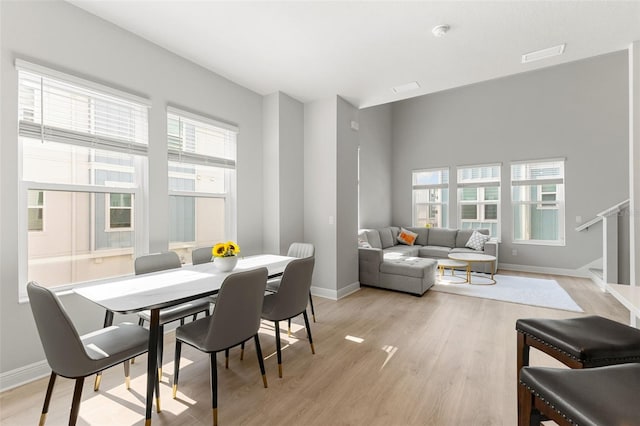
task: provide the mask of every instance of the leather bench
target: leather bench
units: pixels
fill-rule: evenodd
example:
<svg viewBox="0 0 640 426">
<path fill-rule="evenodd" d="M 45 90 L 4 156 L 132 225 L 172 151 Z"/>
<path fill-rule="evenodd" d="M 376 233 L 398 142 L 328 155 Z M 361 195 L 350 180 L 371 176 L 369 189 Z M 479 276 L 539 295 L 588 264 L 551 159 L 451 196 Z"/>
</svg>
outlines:
<svg viewBox="0 0 640 426">
<path fill-rule="evenodd" d="M 520 385 L 527 391 L 522 400 L 523 414 L 519 419 L 519 426 L 538 425 L 542 419 L 551 419 L 560 425 L 601 426 L 623 426 L 640 425 L 640 363 L 618 365 L 585 369 L 562 369 L 539 367 L 524 367 L 520 372 Z"/>
<path fill-rule="evenodd" d="M 640 330 L 599 316 L 587 316 L 578 318 L 562 319 L 548 319 L 538 318 L 520 319 L 516 321 L 517 341 L 517 375 L 525 367 L 529 365 L 529 357 L 530 347 L 534 347 L 563 363 L 573 369 L 583 369 L 629 363 L 640 363 Z M 526 398 L 526 391 L 522 385 L 518 383 L 518 415 L 520 420 L 525 414 L 526 408 L 522 405 Z"/>
</svg>

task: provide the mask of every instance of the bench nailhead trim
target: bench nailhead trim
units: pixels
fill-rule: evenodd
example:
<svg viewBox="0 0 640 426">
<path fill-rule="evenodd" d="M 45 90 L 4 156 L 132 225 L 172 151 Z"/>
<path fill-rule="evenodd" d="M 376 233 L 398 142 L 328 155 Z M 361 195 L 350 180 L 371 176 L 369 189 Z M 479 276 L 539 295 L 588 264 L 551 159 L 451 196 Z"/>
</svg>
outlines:
<svg viewBox="0 0 640 426">
<path fill-rule="evenodd" d="M 528 391 L 535 395 L 538 398 L 542 401 L 548 406 L 552 408 L 556 413 L 560 415 L 565 419 L 571 424 L 576 426 L 580 425 L 560 411 L 552 404 L 543 397 L 537 392 L 525 383 L 520 380 L 520 384 L 526 387 Z"/>
</svg>

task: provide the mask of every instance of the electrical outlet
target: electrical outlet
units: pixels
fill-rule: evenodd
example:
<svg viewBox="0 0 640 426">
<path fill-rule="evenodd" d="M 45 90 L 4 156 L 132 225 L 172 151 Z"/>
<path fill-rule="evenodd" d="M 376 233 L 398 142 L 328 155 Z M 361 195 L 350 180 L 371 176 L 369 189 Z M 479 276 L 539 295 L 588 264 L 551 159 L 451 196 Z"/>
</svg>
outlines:
<svg viewBox="0 0 640 426">
<path fill-rule="evenodd" d="M 513 257 L 517 256 L 517 249 L 512 249 L 511 252 L 512 256 L 515 256 Z"/>
</svg>

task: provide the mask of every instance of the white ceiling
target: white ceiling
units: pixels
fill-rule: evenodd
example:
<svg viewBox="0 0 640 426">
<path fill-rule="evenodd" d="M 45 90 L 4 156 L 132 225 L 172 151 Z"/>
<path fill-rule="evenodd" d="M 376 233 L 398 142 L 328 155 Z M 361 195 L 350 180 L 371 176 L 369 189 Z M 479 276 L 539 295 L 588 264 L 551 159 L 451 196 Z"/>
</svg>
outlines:
<svg viewBox="0 0 640 426">
<path fill-rule="evenodd" d="M 198 64 L 262 95 L 281 91 L 303 102 L 340 95 L 356 106 L 365 107 L 403 99 L 624 49 L 634 40 L 640 40 L 640 1 L 441 1 L 401 2 L 357 1 L 311 2 L 293 1 L 285 2 L 128 0 L 68 0 L 69 2 Z M 561 44 L 566 43 L 565 55 L 521 65 L 521 54 Z M 390 88 L 417 80 L 421 88 L 395 95 Z M 430 29 L 439 24 L 447 24 L 452 27 L 445 37 L 435 38 Z"/>
</svg>

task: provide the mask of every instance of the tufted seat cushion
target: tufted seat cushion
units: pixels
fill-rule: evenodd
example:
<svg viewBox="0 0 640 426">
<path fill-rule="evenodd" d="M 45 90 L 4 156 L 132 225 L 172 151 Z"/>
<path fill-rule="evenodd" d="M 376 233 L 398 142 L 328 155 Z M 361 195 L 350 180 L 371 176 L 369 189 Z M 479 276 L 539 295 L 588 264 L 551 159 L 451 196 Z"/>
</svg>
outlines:
<svg viewBox="0 0 640 426">
<path fill-rule="evenodd" d="M 640 425 L 640 406 L 638 398 L 640 391 L 640 364 L 634 363 L 588 369 L 560 369 L 540 367 L 524 367 L 520 373 L 520 383 L 536 398 L 535 407 L 543 410 L 545 405 L 571 424 L 588 426 L 605 425 Z"/>
<path fill-rule="evenodd" d="M 387 259 L 380 265 L 380 272 L 389 274 L 402 275 L 420 278 L 424 277 L 425 265 L 429 265 L 434 262 L 433 260 L 416 257 L 400 257 L 395 259 Z"/>
<path fill-rule="evenodd" d="M 640 362 L 640 330 L 599 316 L 588 316 L 579 318 L 563 319 L 546 319 L 534 318 L 516 320 L 516 330 L 534 339 L 559 350 L 580 361 L 587 367 L 591 367 L 629 362 Z"/>
</svg>

